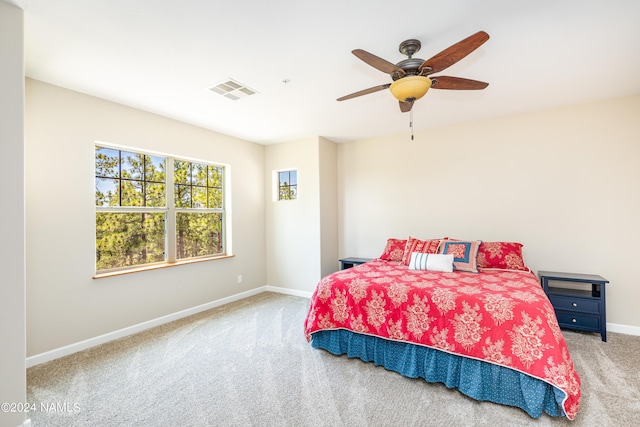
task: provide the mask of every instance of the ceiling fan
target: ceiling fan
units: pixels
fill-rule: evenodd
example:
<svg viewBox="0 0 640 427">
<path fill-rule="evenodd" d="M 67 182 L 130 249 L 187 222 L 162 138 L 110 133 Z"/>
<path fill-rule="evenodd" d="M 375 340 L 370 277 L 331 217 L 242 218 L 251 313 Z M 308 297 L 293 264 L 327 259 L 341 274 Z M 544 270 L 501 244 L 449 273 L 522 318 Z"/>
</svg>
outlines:
<svg viewBox="0 0 640 427">
<path fill-rule="evenodd" d="M 399 100 L 399 104 L 401 112 L 409 112 L 413 105 L 414 101 L 424 96 L 429 89 L 468 90 L 480 90 L 487 87 L 488 83 L 464 78 L 445 76 L 426 77 L 443 70 L 458 62 L 476 49 L 489 39 L 489 35 L 483 31 L 479 31 L 426 60 L 412 57 L 421 47 L 421 41 L 414 39 L 406 40 L 399 45 L 399 51 L 409 57 L 395 65 L 366 51 L 359 49 L 353 50 L 352 53 L 367 64 L 391 76 L 393 83 L 385 84 L 366 89 L 338 98 L 337 101 L 341 101 L 387 89 Z"/>
</svg>

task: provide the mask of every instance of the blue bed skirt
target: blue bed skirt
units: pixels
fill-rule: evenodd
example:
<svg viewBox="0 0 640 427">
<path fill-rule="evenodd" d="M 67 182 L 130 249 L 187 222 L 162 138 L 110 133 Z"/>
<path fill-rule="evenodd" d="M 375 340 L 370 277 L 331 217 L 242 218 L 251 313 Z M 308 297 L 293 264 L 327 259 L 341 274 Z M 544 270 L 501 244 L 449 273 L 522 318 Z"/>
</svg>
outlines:
<svg viewBox="0 0 640 427">
<path fill-rule="evenodd" d="M 543 411 L 552 416 L 565 416 L 562 406 L 565 393 L 547 383 L 514 370 L 478 360 L 466 358 L 427 347 L 393 341 L 340 329 L 328 331 L 319 331 L 312 334 L 312 347 L 321 348 L 335 355 L 345 354 L 350 358 L 358 358 L 411 378 L 423 378 L 428 382 L 445 384 L 449 388 L 456 388 L 464 394 L 476 400 L 493 402 L 521 408 L 534 418 L 539 418 Z"/>
</svg>

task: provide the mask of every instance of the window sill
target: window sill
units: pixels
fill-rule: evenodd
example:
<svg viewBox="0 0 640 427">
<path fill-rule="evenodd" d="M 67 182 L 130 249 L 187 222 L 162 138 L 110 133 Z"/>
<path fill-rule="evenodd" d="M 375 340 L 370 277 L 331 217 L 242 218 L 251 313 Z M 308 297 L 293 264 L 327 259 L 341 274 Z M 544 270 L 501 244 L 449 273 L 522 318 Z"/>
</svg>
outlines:
<svg viewBox="0 0 640 427">
<path fill-rule="evenodd" d="M 168 262 L 132 268 L 128 269 L 95 274 L 92 278 L 97 279 L 111 277 L 140 272 L 160 269 L 164 268 L 173 267 L 191 264 L 235 257 L 235 255 L 223 255 L 219 256 L 216 256 L 185 260 L 169 263 Z"/>
</svg>

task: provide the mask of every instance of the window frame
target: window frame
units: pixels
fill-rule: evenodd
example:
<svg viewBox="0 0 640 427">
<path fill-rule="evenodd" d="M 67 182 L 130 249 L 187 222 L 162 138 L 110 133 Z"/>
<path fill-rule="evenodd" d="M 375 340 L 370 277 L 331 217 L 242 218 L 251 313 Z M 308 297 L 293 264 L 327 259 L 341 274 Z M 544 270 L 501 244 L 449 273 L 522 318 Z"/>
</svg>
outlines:
<svg viewBox="0 0 640 427">
<path fill-rule="evenodd" d="M 209 161 L 133 147 L 96 141 L 94 141 L 94 153 L 98 147 L 150 156 L 161 157 L 165 159 L 165 206 L 159 207 L 133 206 L 97 206 L 94 198 L 94 221 L 98 212 L 115 212 L 122 213 L 127 212 L 144 213 L 148 212 L 155 213 L 164 212 L 165 229 L 164 233 L 165 247 L 164 253 L 165 257 L 164 261 L 98 270 L 97 265 L 97 258 L 94 254 L 94 278 L 99 278 L 192 263 L 217 259 L 232 257 L 230 237 L 231 220 L 230 211 L 230 165 L 218 162 Z M 220 208 L 188 208 L 175 206 L 175 190 L 174 169 L 176 160 L 196 164 L 200 164 L 222 168 L 222 203 Z M 177 212 L 194 212 L 219 213 L 221 217 L 221 240 L 222 252 L 217 254 L 211 254 L 181 259 L 177 259 Z M 96 235 L 94 233 L 94 253 L 97 249 Z M 94 154 L 94 181 L 96 178 L 96 166 Z M 97 222 L 94 223 L 94 232 L 97 232 Z"/>
<path fill-rule="evenodd" d="M 178 252 L 177 241 L 175 245 L 171 246 L 175 250 L 174 257 L 174 262 L 180 262 L 194 259 L 216 257 L 225 255 L 226 248 L 225 211 L 225 184 L 227 180 L 225 173 L 225 166 L 220 164 L 209 162 L 186 160 L 182 158 L 172 157 L 173 164 L 172 175 L 175 170 L 175 162 L 179 161 L 191 164 L 189 174 L 191 178 L 188 183 L 180 183 L 176 182 L 175 177 L 172 177 L 173 185 L 172 199 L 174 200 L 172 205 L 174 213 L 173 218 L 175 222 L 174 230 L 175 230 L 174 236 L 177 240 L 177 217 L 179 213 L 206 213 L 219 214 L 221 223 L 220 230 L 221 234 L 220 243 L 223 251 L 217 254 L 211 254 L 177 259 Z M 221 192 L 221 207 L 207 208 L 209 207 L 193 207 L 194 203 L 194 196 L 193 191 L 197 188 L 205 188 L 207 196 L 207 204 L 209 201 L 209 189 L 214 189 L 219 188 Z M 175 206 L 175 199 L 176 192 L 175 190 L 177 186 L 189 187 L 191 194 L 189 198 L 191 207 Z M 207 166 L 206 185 L 194 184 L 192 180 L 194 175 L 193 165 Z M 220 187 L 212 186 L 209 185 L 209 166 L 218 169 L 222 169 L 221 178 L 222 182 Z"/>
<path fill-rule="evenodd" d="M 276 202 L 283 202 L 294 201 L 298 200 L 299 196 L 299 185 L 298 168 L 284 168 L 282 169 L 274 170 L 272 175 L 273 177 L 273 200 Z M 282 186 L 280 184 L 280 173 L 288 172 L 290 177 L 291 172 L 295 172 L 296 176 L 296 183 L 292 186 L 296 188 L 295 189 L 295 198 L 281 198 L 281 190 Z M 289 191 L 291 191 L 292 185 L 289 181 L 288 185 Z"/>
</svg>

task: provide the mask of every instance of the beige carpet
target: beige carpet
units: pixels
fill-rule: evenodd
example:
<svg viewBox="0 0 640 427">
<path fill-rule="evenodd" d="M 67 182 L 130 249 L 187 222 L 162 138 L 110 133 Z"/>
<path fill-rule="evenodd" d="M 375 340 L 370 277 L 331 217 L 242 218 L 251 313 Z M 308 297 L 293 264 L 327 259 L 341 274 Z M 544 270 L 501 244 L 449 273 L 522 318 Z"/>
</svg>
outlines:
<svg viewBox="0 0 640 427">
<path fill-rule="evenodd" d="M 30 415 L 33 426 L 460 426 L 640 426 L 640 337 L 609 333 L 607 343 L 603 343 L 598 335 L 564 332 L 582 384 L 582 401 L 580 411 L 575 421 L 545 416 L 534 420 L 521 410 L 486 402 L 477 402 L 439 384 L 429 384 L 419 379 L 409 379 L 371 364 L 313 349 L 304 339 L 302 326 L 309 299 L 270 293 L 264 293 L 29 369 L 27 373 L 28 400 L 36 408 Z"/>
</svg>

